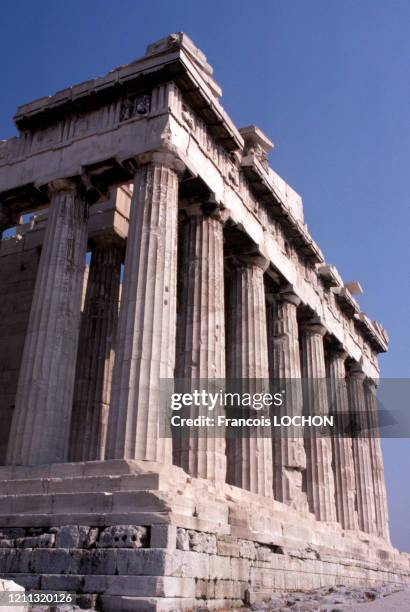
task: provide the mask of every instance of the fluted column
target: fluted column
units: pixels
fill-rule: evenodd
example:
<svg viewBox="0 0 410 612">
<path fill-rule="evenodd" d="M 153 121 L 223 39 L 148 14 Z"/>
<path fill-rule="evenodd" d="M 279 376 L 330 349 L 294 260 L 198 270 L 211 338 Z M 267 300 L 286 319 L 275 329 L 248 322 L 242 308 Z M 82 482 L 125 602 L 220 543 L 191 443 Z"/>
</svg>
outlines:
<svg viewBox="0 0 410 612">
<path fill-rule="evenodd" d="M 265 260 L 253 257 L 240 260 L 233 270 L 230 285 L 227 354 L 227 370 L 229 379 L 243 379 L 243 392 L 261 392 L 267 384 L 269 375 L 266 320 L 266 311 L 263 275 L 266 264 Z M 241 430 L 235 433 L 235 437 L 227 437 L 228 479 L 229 483 L 258 494 L 272 497 L 272 444 L 266 428 L 255 427 L 249 436 Z M 250 410 L 247 416 L 258 417 L 258 412 Z"/>
<path fill-rule="evenodd" d="M 336 521 L 336 515 L 334 481 L 332 467 L 332 447 L 330 438 L 317 435 L 314 427 L 308 427 L 305 433 L 305 446 L 307 463 L 306 474 L 306 489 L 309 506 L 312 513 L 316 516 L 317 520 L 331 522 Z M 328 406 L 323 338 L 326 331 L 324 326 L 314 319 L 303 324 L 301 332 L 302 374 L 304 380 L 304 411 L 306 416 L 317 414 L 323 416 L 328 413 Z"/>
<path fill-rule="evenodd" d="M 274 409 L 274 413 L 280 416 L 284 414 L 294 415 L 302 415 L 303 409 L 303 402 L 301 380 L 301 369 L 299 343 L 297 315 L 297 308 L 300 304 L 300 300 L 290 287 L 285 287 L 280 292 L 277 298 L 268 310 L 270 318 L 268 328 L 270 332 L 268 336 L 270 363 L 270 378 L 280 383 L 280 389 L 285 391 L 285 401 L 283 406 Z M 272 438 L 273 446 L 273 489 L 275 499 L 301 511 L 307 510 L 307 500 L 306 495 L 302 490 L 302 477 L 306 467 L 306 458 L 303 437 L 292 438 L 285 434 Z"/>
<path fill-rule="evenodd" d="M 356 364 L 350 368 L 348 382 L 350 408 L 352 421 L 357 428 L 357 432 L 353 436 L 352 444 L 355 469 L 357 503 L 357 507 L 359 527 L 362 531 L 369 533 L 376 533 L 376 523 L 372 466 L 370 452 L 369 427 L 367 416 L 367 410 L 364 393 L 364 383 L 365 375 L 358 364 Z"/>
<path fill-rule="evenodd" d="M 87 204 L 78 194 L 74 182 L 58 181 L 51 185 L 52 192 L 47 224 L 34 291 L 20 372 L 7 458 L 8 464 L 21 465 L 36 465 L 64 461 L 67 457 L 68 444 L 80 320 L 81 297 L 87 240 Z"/>
<path fill-rule="evenodd" d="M 107 442 L 106 457 L 110 459 L 128 458 L 172 463 L 172 445 L 170 439 L 160 436 L 160 419 L 166 418 L 161 401 L 160 380 L 173 378 L 175 361 L 176 307 L 177 227 L 178 201 L 178 160 L 169 154 L 157 154 L 153 156 L 152 160 L 136 169 L 130 216 L 118 329 Z"/>
<path fill-rule="evenodd" d="M 212 379 L 219 379 L 217 391 L 225 374 L 224 268 L 223 251 L 223 226 L 220 212 L 216 205 L 208 204 L 201 208 L 196 205 L 185 207 L 187 217 L 182 223 L 182 246 L 180 310 L 178 322 L 176 364 L 176 378 L 181 379 L 192 389 L 197 389 L 202 378 L 205 384 L 212 385 Z M 184 430 L 174 438 L 174 462 L 193 476 L 217 480 L 224 482 L 226 475 L 225 439 L 223 429 L 205 428 Z"/>
<path fill-rule="evenodd" d="M 84 311 L 81 328 L 77 363 L 76 386 L 74 396 L 69 452 L 69 460 L 74 461 L 100 460 L 104 459 L 109 410 L 114 347 L 118 316 L 120 279 L 122 255 L 120 247 L 108 239 L 103 238 L 93 243 Z"/>
<path fill-rule="evenodd" d="M 344 529 L 354 530 L 358 528 L 357 514 L 355 507 L 356 492 L 355 487 L 355 476 L 352 447 L 352 439 L 342 434 L 349 425 L 349 402 L 346 378 L 345 361 L 347 357 L 347 353 L 341 349 L 335 347 L 331 352 L 328 359 L 328 396 L 329 408 L 335 418 L 336 434 L 332 438 L 333 460 L 333 467 L 335 483 L 335 495 L 337 519 Z"/>
<path fill-rule="evenodd" d="M 383 458 L 380 439 L 380 434 L 377 410 L 376 389 L 377 391 L 376 383 L 373 379 L 367 378 L 364 383 L 364 389 L 367 412 L 368 416 L 369 430 L 370 457 L 371 461 L 374 492 L 375 514 L 377 534 L 388 541 L 390 540 L 387 498 L 385 482 Z"/>
</svg>

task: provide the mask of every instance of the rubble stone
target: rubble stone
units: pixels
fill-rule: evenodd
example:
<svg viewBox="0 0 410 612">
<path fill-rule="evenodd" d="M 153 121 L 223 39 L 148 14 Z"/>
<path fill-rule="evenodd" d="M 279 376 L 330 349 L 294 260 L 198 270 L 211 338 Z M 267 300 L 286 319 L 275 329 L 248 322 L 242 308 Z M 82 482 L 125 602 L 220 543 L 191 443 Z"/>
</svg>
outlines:
<svg viewBox="0 0 410 612">
<path fill-rule="evenodd" d="M 104 548 L 141 548 L 147 544 L 147 530 L 145 527 L 124 525 L 118 525 L 116 526 L 108 527 L 102 531 L 97 542 L 97 547 Z"/>
</svg>

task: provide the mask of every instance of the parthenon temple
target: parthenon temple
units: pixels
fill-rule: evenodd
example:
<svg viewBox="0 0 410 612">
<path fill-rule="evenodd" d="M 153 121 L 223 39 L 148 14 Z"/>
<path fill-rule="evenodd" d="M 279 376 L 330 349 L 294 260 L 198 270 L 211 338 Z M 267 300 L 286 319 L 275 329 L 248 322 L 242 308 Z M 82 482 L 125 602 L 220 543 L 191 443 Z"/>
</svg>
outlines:
<svg viewBox="0 0 410 612">
<path fill-rule="evenodd" d="M 292 412 L 308 414 L 353 413 L 363 426 L 377 432 L 378 353 L 387 351 L 388 338 L 383 326 L 362 312 L 355 296 L 362 291 L 358 281 L 343 281 L 335 266 L 327 262 L 305 225 L 302 198 L 268 165 L 272 141 L 255 125 L 237 128 L 220 104 L 222 92 L 204 55 L 184 33 L 176 33 L 148 46 L 144 56 L 104 75 L 18 107 L 14 119 L 19 135 L 0 142 L 0 545 L 0 575 L 31 589 L 74 591 L 100 610 L 187 610 L 202 606 L 215 609 L 251 604 L 281 589 L 309 589 L 326 585 L 406 584 L 410 575 L 409 556 L 393 548 L 390 539 L 380 436 L 255 436 L 228 441 L 223 437 L 188 435 L 178 442 L 161 433 L 161 380 L 240 379 L 327 380 L 318 393 L 291 392 Z"/>
</svg>

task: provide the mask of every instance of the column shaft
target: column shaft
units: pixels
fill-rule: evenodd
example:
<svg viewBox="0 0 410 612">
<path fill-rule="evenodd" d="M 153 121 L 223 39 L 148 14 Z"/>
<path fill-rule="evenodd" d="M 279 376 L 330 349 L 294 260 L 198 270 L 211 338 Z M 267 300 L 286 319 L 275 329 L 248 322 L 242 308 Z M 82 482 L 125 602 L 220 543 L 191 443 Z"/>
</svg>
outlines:
<svg viewBox="0 0 410 612">
<path fill-rule="evenodd" d="M 356 482 L 357 508 L 359 527 L 362 531 L 369 533 L 376 533 L 376 522 L 374 498 L 374 492 L 372 468 L 370 452 L 369 427 L 367 417 L 367 410 L 364 393 L 364 380 L 365 376 L 359 367 L 353 367 L 350 372 L 348 382 L 350 407 L 353 423 L 357 424 L 358 432 L 353 437 L 352 443 Z"/>
<path fill-rule="evenodd" d="M 286 392 L 284 405 L 274 409 L 274 413 L 280 416 L 284 414 L 303 415 L 303 402 L 301 380 L 301 370 L 299 344 L 297 316 L 297 307 L 301 301 L 295 294 L 284 289 L 269 309 L 269 333 L 268 337 L 270 361 L 270 376 L 276 382 L 280 383 L 280 389 Z M 306 458 L 303 437 L 290 437 L 284 434 L 272 439 L 273 447 L 273 489 L 275 499 L 287 504 L 301 511 L 307 510 L 307 502 L 306 495 L 302 490 L 302 475 L 306 468 Z"/>
<path fill-rule="evenodd" d="M 122 252 L 118 245 L 103 241 L 93 244 L 87 288 L 85 305 L 81 328 L 77 363 L 76 386 L 74 397 L 69 454 L 69 460 L 74 461 L 104 460 L 109 410 L 114 347 L 118 315 Z"/>
<path fill-rule="evenodd" d="M 305 446 L 307 463 L 306 476 L 306 489 L 309 506 L 312 513 L 316 516 L 317 520 L 331 522 L 336 521 L 336 515 L 334 481 L 332 467 L 332 446 L 330 438 L 317 435 L 314 427 L 310 427 L 306 430 L 305 439 Z M 302 352 L 302 374 L 304 379 L 304 411 L 307 416 L 317 414 L 323 416 L 328 413 L 323 336 L 326 330 L 321 324 L 312 323 L 303 325 L 301 348 Z"/>
<path fill-rule="evenodd" d="M 387 499 L 384 472 L 384 468 L 377 411 L 376 386 L 373 380 L 367 379 L 364 386 L 366 404 L 368 416 L 369 430 L 370 457 L 371 461 L 373 479 L 376 526 L 378 535 L 390 541 Z"/>
<path fill-rule="evenodd" d="M 122 295 L 117 337 L 117 344 L 112 387 L 112 394 L 107 441 L 106 457 L 110 459 L 128 458 L 172 463 L 172 449 L 171 440 L 160 435 L 160 419 L 167 419 L 161 407 L 160 379 L 173 379 L 175 358 L 177 233 L 178 193 L 178 177 L 174 169 L 168 166 L 168 160 L 163 161 L 159 158 L 137 168 L 131 206 Z"/>
<path fill-rule="evenodd" d="M 269 376 L 266 319 L 266 310 L 264 290 L 263 268 L 252 262 L 241 263 L 233 269 L 230 286 L 227 355 L 228 379 L 243 379 L 243 391 L 250 392 L 255 391 L 260 392 L 268 382 Z M 244 434 L 242 429 L 227 439 L 228 473 L 228 482 L 257 494 L 272 497 L 272 444 L 266 428 L 255 427 L 251 435 Z M 257 411 L 249 411 L 249 416 L 258 417 Z"/>
<path fill-rule="evenodd" d="M 345 361 L 347 354 L 342 351 L 335 349 L 331 354 L 328 361 L 328 392 L 329 408 L 334 416 L 337 430 L 336 435 L 332 437 L 333 459 L 333 467 L 335 483 L 335 495 L 337 519 L 344 529 L 355 530 L 358 526 L 355 504 L 356 493 L 355 486 L 355 477 L 352 448 L 352 439 L 341 434 L 349 424 L 349 403 L 346 376 Z"/>
<path fill-rule="evenodd" d="M 78 195 L 73 184 L 60 181 L 52 187 L 56 190 L 52 195 L 48 219 L 36 281 L 20 371 L 17 394 L 8 450 L 8 463 L 18 465 L 35 465 L 65 461 L 67 455 L 79 330 L 82 287 L 87 239 L 87 205 Z"/>
<path fill-rule="evenodd" d="M 225 377 L 224 265 L 223 254 L 223 227 L 220 219 L 215 216 L 205 215 L 199 210 L 197 214 L 188 212 L 190 216 L 182 223 L 182 254 L 180 308 L 177 337 L 176 378 L 182 379 L 193 389 L 197 388 L 201 380 L 219 379 L 218 386 Z M 225 481 L 226 471 L 225 439 L 222 430 L 210 428 L 192 428 L 189 433 L 184 430 L 180 436 L 174 438 L 174 462 L 193 476 Z"/>
</svg>

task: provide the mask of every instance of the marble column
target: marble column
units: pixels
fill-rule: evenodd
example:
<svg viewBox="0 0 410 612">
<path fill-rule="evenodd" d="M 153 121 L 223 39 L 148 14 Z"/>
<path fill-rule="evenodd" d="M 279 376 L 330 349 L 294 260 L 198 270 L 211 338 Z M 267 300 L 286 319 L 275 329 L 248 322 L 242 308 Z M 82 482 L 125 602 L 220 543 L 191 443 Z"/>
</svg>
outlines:
<svg viewBox="0 0 410 612">
<path fill-rule="evenodd" d="M 357 507 L 359 527 L 362 531 L 369 533 L 376 533 L 376 523 L 372 466 L 370 452 L 369 427 L 367 416 L 367 410 L 364 393 L 364 385 L 365 375 L 358 364 L 356 364 L 350 368 L 348 382 L 350 408 L 352 421 L 356 426 L 358 431 L 353 435 L 352 444 L 355 469 L 357 503 Z"/>
<path fill-rule="evenodd" d="M 55 181 L 50 187 L 51 198 L 45 234 L 34 291 L 20 372 L 7 459 L 10 465 L 37 465 L 65 461 L 67 457 L 70 423 L 73 399 L 75 369 L 81 313 L 81 299 L 87 240 L 87 203 L 79 196 L 74 181 Z"/>
<path fill-rule="evenodd" d="M 336 514 L 334 480 L 332 466 L 332 445 L 330 437 L 325 437 L 316 433 L 315 427 L 308 427 L 305 431 L 305 446 L 307 463 L 306 474 L 306 490 L 310 511 L 315 515 L 317 520 L 331 522 L 336 521 Z M 306 416 L 318 415 L 323 416 L 328 413 L 328 402 L 326 384 L 326 375 L 323 338 L 326 330 L 319 320 L 312 319 L 302 324 L 301 336 L 302 374 L 304 381 L 303 389 L 304 395 L 304 412 Z"/>
<path fill-rule="evenodd" d="M 211 203 L 202 206 L 194 205 L 185 207 L 186 219 L 181 223 L 182 246 L 180 310 L 177 329 L 177 344 L 175 376 L 189 386 L 191 390 L 198 389 L 202 379 L 208 391 L 218 391 L 225 378 L 224 264 L 223 253 L 223 227 L 221 213 L 217 206 Z M 191 428 L 174 438 L 174 462 L 187 471 L 190 475 L 224 482 L 226 477 L 225 437 L 223 428 L 204 428 Z M 215 379 L 215 390 L 211 385 Z"/>
<path fill-rule="evenodd" d="M 388 511 L 387 498 L 384 473 L 384 468 L 380 437 L 377 409 L 376 390 L 376 383 L 373 379 L 367 378 L 364 383 L 364 391 L 368 417 L 369 429 L 370 458 L 371 462 L 373 481 L 375 509 L 375 514 L 377 534 L 390 542 Z"/>
<path fill-rule="evenodd" d="M 175 360 L 177 242 L 178 188 L 178 173 L 182 165 L 173 155 L 165 153 L 155 153 L 149 162 L 139 165 L 136 170 L 131 205 L 122 294 L 117 336 L 106 452 L 107 459 L 136 459 L 172 463 L 172 445 L 170 437 L 164 437 L 163 427 L 167 418 L 166 409 L 162 403 L 161 380 L 173 380 Z"/>
<path fill-rule="evenodd" d="M 93 245 L 92 250 L 84 311 L 81 328 L 77 363 L 76 386 L 74 396 L 69 452 L 69 461 L 104 460 L 108 419 L 115 340 L 118 316 L 122 251 L 120 247 L 107 237 L 98 239 Z"/>
<path fill-rule="evenodd" d="M 356 492 L 355 485 L 355 476 L 352 447 L 352 439 L 342 434 L 349 425 L 349 402 L 346 378 L 345 360 L 348 354 L 340 348 L 332 348 L 327 361 L 328 371 L 328 397 L 329 409 L 334 416 L 336 427 L 336 435 L 332 437 L 333 461 L 333 466 L 335 485 L 335 495 L 337 519 L 344 529 L 354 530 L 358 528 L 357 513 L 355 507 Z"/>
<path fill-rule="evenodd" d="M 279 416 L 284 415 L 303 415 L 303 402 L 301 380 L 301 370 L 297 314 L 297 308 L 300 303 L 300 299 L 293 291 L 291 287 L 284 287 L 268 310 L 268 339 L 270 362 L 270 378 L 279 384 L 280 391 L 285 390 L 285 401 L 282 407 L 275 408 L 273 413 Z M 308 509 L 306 495 L 302 490 L 302 477 L 306 467 L 306 457 L 303 436 L 293 438 L 280 435 L 272 439 L 273 469 L 273 489 L 275 499 L 303 512 Z"/>
<path fill-rule="evenodd" d="M 262 257 L 249 257 L 240 259 L 233 269 L 230 281 L 227 352 L 227 367 L 228 379 L 243 380 L 241 390 L 248 393 L 267 391 L 269 375 L 265 299 L 263 277 L 267 262 Z M 229 483 L 255 493 L 269 497 L 272 497 L 272 446 L 270 433 L 266 427 L 255 427 L 250 435 L 246 435 L 242 429 L 227 438 L 227 447 L 228 469 L 227 479 Z M 242 409 L 236 411 L 237 416 L 241 411 L 244 417 L 258 418 L 261 414 L 255 410 L 246 411 Z"/>
</svg>

